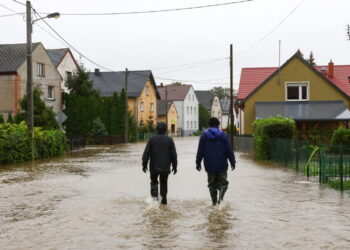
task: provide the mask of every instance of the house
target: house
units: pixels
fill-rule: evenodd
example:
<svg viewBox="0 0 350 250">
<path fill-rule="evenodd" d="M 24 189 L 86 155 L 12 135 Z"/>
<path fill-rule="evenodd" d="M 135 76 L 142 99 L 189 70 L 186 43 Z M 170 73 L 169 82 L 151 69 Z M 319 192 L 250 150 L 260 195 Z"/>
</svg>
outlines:
<svg viewBox="0 0 350 250">
<path fill-rule="evenodd" d="M 62 48 L 60 49 L 47 49 L 47 52 L 51 59 L 54 64 L 55 65 L 63 80 L 61 86 L 62 91 L 69 93 L 66 82 L 78 68 L 79 67 L 72 53 L 69 48 Z"/>
<path fill-rule="evenodd" d="M 10 113 L 14 116 L 20 109 L 20 101 L 26 93 L 27 71 L 26 44 L 0 44 L 0 84 L 1 88 L 0 95 L 0 114 L 3 114 L 5 118 Z M 48 107 L 52 107 L 54 112 L 57 113 L 61 110 L 61 83 L 62 79 L 54 64 L 48 54 L 42 43 L 32 43 L 32 50 L 33 76 L 33 86 L 39 88 L 43 93 L 42 97 Z"/>
<path fill-rule="evenodd" d="M 350 65 L 336 65 L 331 61 L 326 66 L 312 66 L 297 52 L 279 68 L 274 67 L 266 68 L 244 68 L 242 69 L 237 101 L 240 112 L 240 134 L 253 134 L 253 128 L 252 124 L 255 119 L 271 117 L 278 115 L 293 118 L 296 122 L 298 130 L 301 134 L 305 134 L 309 129 L 326 129 L 331 130 L 343 124 L 347 126 L 350 119 L 350 114 L 349 110 L 350 102 L 350 85 L 349 81 L 350 71 Z"/>
<path fill-rule="evenodd" d="M 167 123 L 167 128 L 169 136 L 170 135 L 177 135 L 178 129 L 178 113 L 175 106 L 174 102 L 170 101 L 163 100 L 159 100 L 158 102 L 157 100 L 157 119 L 159 122 L 163 122 Z"/>
<path fill-rule="evenodd" d="M 173 101 L 176 107 L 178 114 L 178 125 L 179 135 L 183 136 L 187 136 L 192 134 L 198 130 L 199 122 L 199 112 L 198 101 L 193 88 L 192 85 L 169 85 L 163 86 L 162 84 L 158 87 L 158 91 L 162 100 Z"/>
<path fill-rule="evenodd" d="M 222 119 L 221 117 L 222 128 L 227 128 L 230 123 L 230 99 L 226 97 L 224 99 L 220 100 L 222 109 Z M 234 106 L 233 110 L 234 122 L 234 126 L 237 128 L 239 128 L 239 118 L 238 113 L 236 108 Z M 234 95 L 233 100 L 233 105 L 236 101 L 236 98 Z"/>
<path fill-rule="evenodd" d="M 211 117 L 215 117 L 219 119 L 221 128 L 225 127 L 222 122 L 222 109 L 219 97 L 212 92 L 207 90 L 203 91 L 195 91 L 196 96 L 198 100 L 199 104 L 203 105 L 209 112 Z"/>
<path fill-rule="evenodd" d="M 107 97 L 112 96 L 114 92 L 121 93 L 122 89 L 125 89 L 125 84 L 127 81 L 128 110 L 133 114 L 136 121 L 139 125 L 144 124 L 148 121 L 155 124 L 157 116 L 157 101 L 160 97 L 157 91 L 156 84 L 152 73 L 150 70 L 138 71 L 128 71 L 128 76 L 126 81 L 126 71 L 101 72 L 98 68 L 94 71 L 89 73 L 89 78 L 93 83 L 93 88 L 100 91 L 101 95 Z"/>
</svg>

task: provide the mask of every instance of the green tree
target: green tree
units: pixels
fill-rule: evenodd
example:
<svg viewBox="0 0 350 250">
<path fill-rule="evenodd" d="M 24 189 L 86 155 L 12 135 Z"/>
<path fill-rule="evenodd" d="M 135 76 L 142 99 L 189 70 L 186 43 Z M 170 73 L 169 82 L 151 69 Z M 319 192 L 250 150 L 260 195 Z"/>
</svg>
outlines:
<svg viewBox="0 0 350 250">
<path fill-rule="evenodd" d="M 183 85 L 183 83 L 178 81 L 174 82 L 168 85 L 173 86 L 178 86 Z"/>
<path fill-rule="evenodd" d="M 33 100 L 34 122 L 34 126 L 37 127 L 41 127 L 46 130 L 56 129 L 60 128 L 57 121 L 55 117 L 55 114 L 51 107 L 47 107 L 45 103 L 42 99 L 41 97 L 42 93 L 38 88 L 34 88 L 33 93 Z M 25 95 L 20 102 L 21 112 L 16 115 L 15 118 L 15 122 L 18 123 L 25 120 L 27 116 L 27 96 Z"/>
<path fill-rule="evenodd" d="M 0 124 L 4 124 L 5 123 L 4 120 L 3 116 L 4 115 L 0 114 Z"/>
<path fill-rule="evenodd" d="M 210 90 L 210 91 L 219 97 L 219 99 L 224 99 L 225 97 L 228 98 L 230 97 L 230 88 L 216 87 L 215 87 Z"/>
<path fill-rule="evenodd" d="M 92 136 L 99 135 L 107 135 L 107 133 L 106 129 L 104 125 L 99 117 L 97 117 L 93 122 L 91 132 L 90 130 L 90 135 L 94 135 Z"/>
<path fill-rule="evenodd" d="M 70 93 L 78 95 L 87 97 L 93 95 L 98 95 L 98 91 L 94 89 L 93 88 L 93 84 L 91 80 L 89 80 L 89 74 L 83 66 L 79 66 L 77 70 L 74 72 L 73 76 L 68 79 L 67 82 L 67 86 L 70 91 Z"/>
<path fill-rule="evenodd" d="M 307 60 L 308 63 L 312 66 L 316 65 L 314 55 L 313 57 L 313 52 L 311 51 L 308 59 Z"/>
<path fill-rule="evenodd" d="M 211 118 L 210 113 L 202 104 L 199 104 L 199 129 L 202 130 L 202 128 L 208 127 L 208 122 L 210 118 Z"/>
<path fill-rule="evenodd" d="M 12 117 L 11 113 L 8 113 L 8 116 L 7 123 L 12 123 L 10 124 L 14 123 L 13 117 Z"/>
</svg>

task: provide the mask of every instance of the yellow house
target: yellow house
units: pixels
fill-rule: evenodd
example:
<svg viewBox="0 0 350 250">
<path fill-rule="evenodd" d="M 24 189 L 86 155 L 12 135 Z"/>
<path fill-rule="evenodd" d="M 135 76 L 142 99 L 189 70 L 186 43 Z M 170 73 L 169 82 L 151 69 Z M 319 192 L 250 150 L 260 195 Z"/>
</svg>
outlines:
<svg viewBox="0 0 350 250">
<path fill-rule="evenodd" d="M 302 134 L 311 129 L 334 129 L 342 124 L 347 126 L 350 119 L 350 85 L 349 81 L 350 71 L 350 65 L 340 65 L 336 66 L 332 61 L 326 66 L 312 66 L 297 52 L 279 68 L 243 68 L 242 70 L 239 89 L 237 99 L 237 105 L 239 108 L 239 122 L 241 134 L 251 135 L 253 132 L 253 123 L 255 119 L 273 117 L 277 115 L 293 118 L 296 122 L 298 130 Z"/>
<path fill-rule="evenodd" d="M 128 71 L 128 77 L 126 78 L 125 71 L 113 72 L 100 72 L 99 69 L 95 69 L 95 72 L 89 72 L 89 78 L 93 83 L 93 87 L 98 90 L 99 90 L 102 96 L 112 96 L 114 92 L 120 93 L 127 85 L 128 109 L 134 116 L 138 124 L 144 124 L 146 121 L 150 121 L 155 124 L 157 117 L 157 102 L 160 98 L 157 90 L 155 81 L 152 73 L 150 70 L 138 71 Z"/>
<path fill-rule="evenodd" d="M 157 102 L 158 119 L 156 119 L 160 122 L 168 123 L 167 124 L 167 126 L 168 134 L 173 135 L 178 135 L 178 113 L 175 106 L 174 102 L 162 100 Z"/>
</svg>

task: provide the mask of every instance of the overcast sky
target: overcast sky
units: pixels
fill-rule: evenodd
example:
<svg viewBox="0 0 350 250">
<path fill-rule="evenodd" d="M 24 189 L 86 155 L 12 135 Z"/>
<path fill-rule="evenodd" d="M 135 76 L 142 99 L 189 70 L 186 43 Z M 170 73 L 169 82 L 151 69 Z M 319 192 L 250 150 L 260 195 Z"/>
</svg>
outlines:
<svg viewBox="0 0 350 250">
<path fill-rule="evenodd" d="M 318 65 L 325 65 L 331 59 L 337 64 L 350 64 L 350 42 L 347 38 L 346 29 L 350 21 L 350 0 L 255 0 L 249 2 L 209 8 L 181 11 L 147 14 L 101 16 L 75 16 L 63 15 L 58 19 L 45 19 L 55 30 L 85 56 L 105 67 L 114 70 L 140 70 L 149 69 L 153 71 L 157 84 L 173 82 L 161 78 L 181 80 L 185 83 L 193 84 L 196 89 L 209 89 L 215 86 L 229 87 L 229 44 L 233 43 L 234 53 L 234 85 L 238 87 L 240 70 L 244 67 L 267 67 L 278 66 L 278 41 L 281 40 L 281 58 L 282 64 L 300 48 L 306 58 L 312 50 Z M 94 1 L 80 0 L 32 0 L 32 5 L 38 12 L 85 13 L 120 12 L 154 10 L 186 7 L 231 2 L 231 0 L 105 0 Z M 0 6 L 0 43 L 26 43 L 25 22 L 21 15 L 2 17 L 12 12 Z M 42 42 L 47 49 L 67 47 L 42 30 L 38 25 L 49 30 L 43 21 L 39 21 L 34 25 L 33 42 Z M 25 12 L 25 7 L 11 0 L 0 0 L 0 4 L 18 12 Z M 97 67 L 74 52 L 75 57 L 91 70 Z"/>
</svg>

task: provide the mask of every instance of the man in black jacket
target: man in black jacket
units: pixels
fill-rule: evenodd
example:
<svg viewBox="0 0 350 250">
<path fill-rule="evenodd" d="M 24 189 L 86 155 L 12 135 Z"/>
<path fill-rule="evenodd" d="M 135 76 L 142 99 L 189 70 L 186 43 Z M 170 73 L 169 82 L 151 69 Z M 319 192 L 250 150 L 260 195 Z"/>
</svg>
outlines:
<svg viewBox="0 0 350 250">
<path fill-rule="evenodd" d="M 204 164 L 208 177 L 208 186 L 212 200 L 214 206 L 221 202 L 223 199 L 226 191 L 228 187 L 227 174 L 228 165 L 227 160 L 229 160 L 232 170 L 236 169 L 235 168 L 235 157 L 231 146 L 225 133 L 218 128 L 220 124 L 219 120 L 214 117 L 209 120 L 209 124 L 210 128 L 201 135 L 199 142 L 196 158 L 196 168 L 199 172 L 201 169 L 201 162 L 204 157 Z"/>
<path fill-rule="evenodd" d="M 151 195 L 154 199 L 158 200 L 158 178 L 159 176 L 160 186 L 161 204 L 167 204 L 167 184 L 168 176 L 170 173 L 170 165 L 172 165 L 172 171 L 174 175 L 177 173 L 177 155 L 175 145 L 173 139 L 165 134 L 166 130 L 166 124 L 160 121 L 156 126 L 157 134 L 151 137 L 148 142 L 143 154 L 142 158 L 142 162 L 143 170 L 146 173 L 148 169 L 147 165 L 150 158 L 150 167 L 151 189 Z"/>
</svg>

